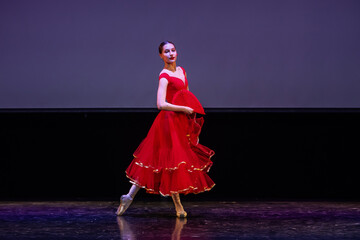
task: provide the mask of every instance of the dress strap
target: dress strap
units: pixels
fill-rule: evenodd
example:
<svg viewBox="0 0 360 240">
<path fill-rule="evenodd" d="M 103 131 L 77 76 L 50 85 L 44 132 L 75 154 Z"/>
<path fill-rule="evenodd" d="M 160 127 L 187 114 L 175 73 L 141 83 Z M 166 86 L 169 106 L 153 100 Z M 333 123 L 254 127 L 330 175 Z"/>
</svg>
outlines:
<svg viewBox="0 0 360 240">
<path fill-rule="evenodd" d="M 167 73 L 163 73 L 159 75 L 159 80 L 162 78 L 166 78 L 169 82 L 169 75 Z"/>
</svg>

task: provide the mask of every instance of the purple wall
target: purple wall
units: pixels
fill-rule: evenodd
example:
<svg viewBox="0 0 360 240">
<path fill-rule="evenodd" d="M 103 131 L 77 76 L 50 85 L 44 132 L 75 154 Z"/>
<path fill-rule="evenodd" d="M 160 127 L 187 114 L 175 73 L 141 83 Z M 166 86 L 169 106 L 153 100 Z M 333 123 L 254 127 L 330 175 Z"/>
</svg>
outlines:
<svg viewBox="0 0 360 240">
<path fill-rule="evenodd" d="M 0 5 L 0 108 L 92 108 L 115 107 L 155 107 L 158 75 L 163 65 L 157 53 L 157 46 L 163 39 L 176 42 L 179 54 L 178 63 L 187 70 L 190 88 L 198 97 L 205 107 L 326 107 L 360 107 L 360 0 L 226 0 L 140 1 L 63 0 L 59 1 L 39 0 L 1 0 Z"/>
</svg>

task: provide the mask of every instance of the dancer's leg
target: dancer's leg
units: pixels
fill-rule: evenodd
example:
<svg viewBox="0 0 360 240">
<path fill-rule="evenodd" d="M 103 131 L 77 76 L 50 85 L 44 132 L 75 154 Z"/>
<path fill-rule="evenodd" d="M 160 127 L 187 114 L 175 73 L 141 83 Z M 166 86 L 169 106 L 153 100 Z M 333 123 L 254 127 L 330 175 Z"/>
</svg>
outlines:
<svg viewBox="0 0 360 240">
<path fill-rule="evenodd" d="M 133 184 L 130 189 L 127 195 L 130 197 L 132 198 L 130 199 L 134 199 L 135 196 L 140 189 L 140 187 L 136 186 L 138 185 Z"/>
<path fill-rule="evenodd" d="M 187 213 L 185 212 L 183 207 L 181 203 L 179 193 L 175 193 L 177 194 L 172 194 L 172 198 L 175 206 L 176 212 L 177 217 L 186 217 L 187 215 Z"/>
<path fill-rule="evenodd" d="M 121 196 L 120 200 L 120 204 L 117 210 L 116 214 L 119 216 L 120 216 L 125 212 L 132 202 L 134 198 L 138 191 L 139 191 L 140 187 L 139 187 L 134 184 L 133 184 L 130 189 L 128 194 L 124 195 Z"/>
</svg>

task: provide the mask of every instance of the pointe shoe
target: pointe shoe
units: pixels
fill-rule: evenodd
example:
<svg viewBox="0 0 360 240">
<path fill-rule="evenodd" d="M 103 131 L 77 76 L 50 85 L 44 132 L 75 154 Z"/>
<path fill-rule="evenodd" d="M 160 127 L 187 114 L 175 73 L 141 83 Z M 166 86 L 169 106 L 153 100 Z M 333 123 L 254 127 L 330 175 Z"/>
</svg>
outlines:
<svg viewBox="0 0 360 240">
<path fill-rule="evenodd" d="M 116 212 L 116 215 L 121 216 L 127 209 L 131 204 L 133 200 L 130 196 L 126 195 L 122 195 L 120 199 L 120 206 L 118 208 Z"/>
<path fill-rule="evenodd" d="M 187 213 L 184 211 L 180 212 L 176 212 L 176 216 L 179 218 L 186 218 L 187 217 Z"/>
</svg>

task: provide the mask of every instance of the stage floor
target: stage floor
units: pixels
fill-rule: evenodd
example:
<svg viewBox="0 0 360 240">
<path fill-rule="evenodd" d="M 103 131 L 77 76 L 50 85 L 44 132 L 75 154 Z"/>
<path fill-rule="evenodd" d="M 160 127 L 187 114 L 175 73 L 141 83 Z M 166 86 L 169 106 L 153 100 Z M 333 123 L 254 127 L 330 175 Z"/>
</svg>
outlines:
<svg viewBox="0 0 360 240">
<path fill-rule="evenodd" d="M 262 202 L 258 201 L 240 202 L 182 202 L 188 214 L 187 219 L 179 219 L 175 217 L 175 213 L 172 203 L 168 197 L 164 200 L 147 202 L 136 200 L 122 217 L 117 217 L 115 213 L 118 202 L 89 201 L 39 202 L 0 202 L 0 239 L 4 240 L 13 239 L 127 239 L 268 239 L 323 239 L 337 239 L 360 239 L 360 202 L 300 202 L 270 201 Z"/>
</svg>

